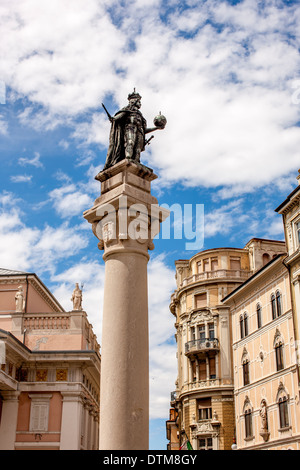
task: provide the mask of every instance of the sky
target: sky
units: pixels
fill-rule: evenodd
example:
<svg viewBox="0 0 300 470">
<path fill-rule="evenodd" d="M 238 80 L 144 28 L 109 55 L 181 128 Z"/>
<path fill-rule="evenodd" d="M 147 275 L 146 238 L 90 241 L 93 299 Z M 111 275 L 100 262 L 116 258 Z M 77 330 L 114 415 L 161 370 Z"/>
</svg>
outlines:
<svg viewBox="0 0 300 470">
<path fill-rule="evenodd" d="M 188 259 L 200 250 L 224 246 L 243 247 L 253 237 L 283 240 L 282 217 L 273 211 L 298 184 L 296 179 L 300 165 L 300 7 L 298 1 L 158 0 L 2 0 L 0 6 L 0 148 L 1 170 L 0 205 L 0 267 L 35 272 L 53 293 L 66 310 L 72 310 L 70 298 L 76 282 L 83 286 L 83 306 L 101 345 L 104 263 L 95 238 L 83 214 L 100 194 L 100 183 L 93 178 L 105 164 L 110 125 L 101 103 L 113 114 L 127 104 L 127 97 L 135 87 L 142 97 L 142 112 L 150 128 L 159 111 L 167 118 L 166 129 L 157 132 L 141 156 L 141 162 L 151 168 L 158 177 L 152 184 L 152 192 L 162 206 L 180 208 L 176 215 L 154 241 L 155 247 L 148 265 L 150 349 L 150 449 L 167 449 L 165 423 L 169 414 L 170 392 L 174 391 L 177 374 L 174 318 L 169 310 L 170 296 L 175 288 L 175 259 Z"/>
</svg>

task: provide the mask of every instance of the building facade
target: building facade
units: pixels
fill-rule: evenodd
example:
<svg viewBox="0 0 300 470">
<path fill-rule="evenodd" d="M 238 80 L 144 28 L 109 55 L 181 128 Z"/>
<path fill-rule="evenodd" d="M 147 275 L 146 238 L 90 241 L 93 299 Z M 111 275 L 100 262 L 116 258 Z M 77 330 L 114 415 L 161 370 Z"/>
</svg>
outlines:
<svg viewBox="0 0 300 470">
<path fill-rule="evenodd" d="M 230 449 L 235 437 L 233 360 L 232 349 L 232 326 L 230 308 L 222 303 L 222 299 L 248 279 L 254 271 L 259 269 L 270 259 L 284 250 L 284 243 L 270 240 L 252 239 L 243 249 L 225 248 L 207 250 L 199 253 L 188 260 L 179 260 L 175 262 L 177 288 L 171 299 L 170 309 L 176 319 L 176 329 L 178 372 L 175 391 L 171 395 L 171 406 L 178 415 L 175 420 L 169 420 L 167 424 L 167 435 L 172 436 L 169 446 L 173 448 L 180 447 L 187 437 L 195 450 L 226 450 Z M 174 430 L 177 426 L 176 438 Z"/>
<path fill-rule="evenodd" d="M 244 283 L 223 299 L 223 303 L 230 308 L 232 323 L 232 338 L 234 373 L 235 416 L 236 428 L 236 443 L 238 449 L 257 450 L 282 450 L 299 449 L 300 439 L 300 418 L 297 364 L 296 360 L 294 324 L 290 290 L 290 281 L 289 272 L 284 263 L 286 254 L 276 257 L 253 275 Z"/>
<path fill-rule="evenodd" d="M 66 312 L 36 274 L 0 269 L 0 450 L 78 450 L 82 449 L 91 450 L 98 448 L 99 432 L 99 413 L 100 367 L 101 361 L 99 344 L 81 304 L 81 292 L 77 284 L 72 295 L 73 310 Z"/>
<path fill-rule="evenodd" d="M 294 314 L 296 345 L 298 360 L 298 365 L 300 362 L 299 350 L 300 338 L 300 170 L 297 178 L 298 182 L 298 186 L 292 191 L 279 207 L 277 207 L 276 212 L 282 215 L 285 237 L 287 248 L 287 256 L 284 261 L 289 271 L 290 276 L 291 296 L 292 305 Z"/>
</svg>

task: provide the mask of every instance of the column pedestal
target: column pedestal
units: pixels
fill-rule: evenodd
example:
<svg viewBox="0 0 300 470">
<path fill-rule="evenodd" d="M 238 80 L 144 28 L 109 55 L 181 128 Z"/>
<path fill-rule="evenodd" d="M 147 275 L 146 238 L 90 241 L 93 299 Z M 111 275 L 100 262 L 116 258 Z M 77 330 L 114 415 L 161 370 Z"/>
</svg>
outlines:
<svg viewBox="0 0 300 470">
<path fill-rule="evenodd" d="M 101 196 L 96 200 L 93 208 L 85 212 L 84 216 L 92 225 L 93 231 L 99 240 L 98 247 L 104 250 L 105 277 L 102 340 L 100 406 L 100 450 L 148 450 L 149 432 L 149 358 L 148 325 L 147 265 L 149 258 L 148 250 L 153 248 L 152 240 L 159 230 L 160 222 L 168 216 L 169 212 L 158 207 L 157 200 L 150 194 L 150 182 L 157 177 L 150 169 L 142 165 L 125 159 L 95 177 L 101 182 Z"/>
</svg>

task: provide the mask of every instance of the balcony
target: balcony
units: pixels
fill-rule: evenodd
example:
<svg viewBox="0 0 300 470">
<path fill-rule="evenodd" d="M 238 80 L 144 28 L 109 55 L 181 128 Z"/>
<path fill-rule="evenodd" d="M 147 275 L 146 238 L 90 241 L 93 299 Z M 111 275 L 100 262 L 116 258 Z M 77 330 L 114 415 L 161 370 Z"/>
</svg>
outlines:
<svg viewBox="0 0 300 470">
<path fill-rule="evenodd" d="M 202 272 L 194 275 L 187 278 L 183 279 L 181 286 L 181 288 L 192 283 L 204 281 L 217 280 L 222 278 L 246 281 L 251 274 L 251 271 L 245 270 L 216 269 L 218 270 Z"/>
<path fill-rule="evenodd" d="M 185 355 L 190 356 L 190 355 L 194 355 L 199 353 L 218 352 L 220 348 L 219 346 L 219 342 L 217 338 L 206 338 L 204 339 L 196 339 L 185 343 Z"/>
</svg>

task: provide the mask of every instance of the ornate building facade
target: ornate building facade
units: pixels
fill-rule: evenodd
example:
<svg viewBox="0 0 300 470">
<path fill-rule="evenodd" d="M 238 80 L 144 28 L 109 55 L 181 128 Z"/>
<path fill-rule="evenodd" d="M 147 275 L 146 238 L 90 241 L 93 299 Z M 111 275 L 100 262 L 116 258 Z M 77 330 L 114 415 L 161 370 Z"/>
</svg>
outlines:
<svg viewBox="0 0 300 470">
<path fill-rule="evenodd" d="M 24 450 L 90 450 L 98 448 L 100 373 L 100 349 L 95 335 L 81 304 L 81 292 L 77 284 L 72 297 L 74 310 L 66 312 L 36 274 L 0 269 L 0 449 L 5 450 L 19 449 Z"/>
<path fill-rule="evenodd" d="M 170 415 L 176 417 L 167 421 L 167 434 L 174 437 L 170 440 L 169 448 L 180 448 L 187 437 L 195 450 L 226 450 L 231 448 L 235 435 L 234 404 L 234 387 L 231 314 L 228 306 L 222 303 L 222 299 L 248 279 L 254 271 L 260 269 L 268 260 L 284 250 L 284 243 L 270 240 L 251 239 L 244 249 L 226 248 L 207 250 L 199 253 L 188 260 L 179 260 L 175 262 L 177 288 L 171 299 L 170 309 L 176 319 L 176 330 L 178 369 L 176 389 L 171 395 L 171 405 L 175 412 Z M 175 438 L 174 428 L 178 429 Z"/>
<path fill-rule="evenodd" d="M 259 450 L 282 450 L 299 449 L 300 439 L 300 418 L 297 362 L 296 364 L 294 322 L 291 302 L 289 273 L 284 261 L 286 254 L 277 256 L 234 291 L 222 300 L 230 309 L 232 321 L 234 377 L 235 410 L 236 432 L 236 441 L 238 449 Z"/>
<path fill-rule="evenodd" d="M 176 334 L 178 349 L 178 369 L 177 388 L 171 395 L 171 413 L 167 425 L 167 435 L 170 439 L 169 448 L 179 448 L 186 435 L 195 449 L 283 450 L 300 449 L 299 369 L 300 317 L 300 169 L 297 186 L 276 210 L 283 218 L 285 242 L 269 240 L 253 239 L 241 250 L 216 249 L 200 253 L 190 259 L 176 262 L 177 289 L 172 296 L 170 309 L 176 318 Z M 234 265 L 233 272 L 227 265 L 240 258 L 240 266 Z"/>
</svg>

